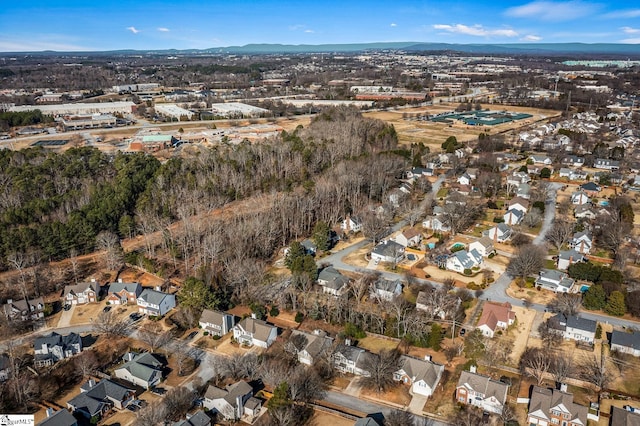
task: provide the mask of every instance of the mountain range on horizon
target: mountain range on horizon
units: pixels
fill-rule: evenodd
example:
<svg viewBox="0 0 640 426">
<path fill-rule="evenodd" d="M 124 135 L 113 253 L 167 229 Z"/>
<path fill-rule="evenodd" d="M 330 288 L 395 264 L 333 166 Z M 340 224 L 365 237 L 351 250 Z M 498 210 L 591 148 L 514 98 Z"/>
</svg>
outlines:
<svg viewBox="0 0 640 426">
<path fill-rule="evenodd" d="M 141 50 L 123 49 L 119 50 L 86 52 L 66 52 L 56 51 L 26 52 L 14 52 L 0 53 L 4 55 L 29 54 L 87 54 L 87 53 L 104 55 L 109 54 L 143 53 L 156 54 L 212 54 L 216 53 L 233 54 L 293 54 L 316 53 L 354 53 L 367 51 L 396 50 L 419 52 L 452 52 L 482 54 L 520 54 L 557 56 L 573 54 L 585 55 L 592 54 L 640 58 L 640 44 L 604 43 L 518 43 L 496 44 L 462 44 L 415 42 L 375 42 L 373 43 L 316 44 L 249 44 L 241 46 L 216 47 L 205 49 L 179 49 Z"/>
</svg>

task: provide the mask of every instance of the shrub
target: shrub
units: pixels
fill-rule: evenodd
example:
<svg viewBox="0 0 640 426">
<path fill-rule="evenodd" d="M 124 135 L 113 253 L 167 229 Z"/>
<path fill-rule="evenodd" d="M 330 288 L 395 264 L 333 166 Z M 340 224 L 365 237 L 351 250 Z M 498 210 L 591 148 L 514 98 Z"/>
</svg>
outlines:
<svg viewBox="0 0 640 426">
<path fill-rule="evenodd" d="M 209 334 L 209 332 L 208 331 L 204 331 L 203 334 L 203 336 L 208 336 Z"/>
<path fill-rule="evenodd" d="M 273 317 L 277 317 L 278 316 L 280 312 L 278 308 L 276 306 L 272 306 L 270 310 L 269 315 Z"/>
<path fill-rule="evenodd" d="M 214 340 L 220 340 L 221 338 L 221 336 L 217 335 L 213 335 L 212 338 Z"/>
<path fill-rule="evenodd" d="M 496 216 L 493 218 L 493 222 L 496 223 L 502 223 L 504 222 L 504 218 L 500 216 Z"/>
<path fill-rule="evenodd" d="M 304 320 L 304 314 L 301 312 L 297 312 L 295 316 L 295 322 L 300 323 Z"/>
<path fill-rule="evenodd" d="M 490 259 L 496 256 L 496 254 L 497 253 L 493 252 L 489 254 L 488 257 Z"/>
<path fill-rule="evenodd" d="M 472 274 L 472 270 L 468 268 L 465 268 L 463 272 L 464 275 L 470 275 Z"/>
</svg>

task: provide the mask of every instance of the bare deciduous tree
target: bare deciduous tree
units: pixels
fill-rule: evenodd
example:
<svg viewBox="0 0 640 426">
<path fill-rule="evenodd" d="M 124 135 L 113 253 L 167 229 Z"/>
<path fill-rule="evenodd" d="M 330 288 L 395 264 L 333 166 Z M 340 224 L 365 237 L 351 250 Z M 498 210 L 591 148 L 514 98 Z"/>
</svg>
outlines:
<svg viewBox="0 0 640 426">
<path fill-rule="evenodd" d="M 550 307 L 553 311 L 562 313 L 566 316 L 572 316 L 577 314 L 582 305 L 582 299 L 580 295 L 577 294 L 561 293 L 556 295 L 554 299 L 550 303 Z"/>
<path fill-rule="evenodd" d="M 122 258 L 122 248 L 120 244 L 120 241 L 117 235 L 109 231 L 102 231 L 96 237 L 96 249 L 105 251 L 105 260 L 107 269 L 112 270 L 117 270 L 121 266 Z"/>
<path fill-rule="evenodd" d="M 124 336 L 128 335 L 130 328 L 129 323 L 125 320 L 119 319 L 117 315 L 112 311 L 106 311 L 108 312 L 101 311 L 92 323 L 92 329 L 96 332 L 105 334 L 108 336 Z"/>
<path fill-rule="evenodd" d="M 571 237 L 573 233 L 573 224 L 565 220 L 561 219 L 555 219 L 552 226 L 548 231 L 545 237 L 545 239 L 552 243 L 556 248 L 559 251 L 563 245 L 568 242 Z"/>
<path fill-rule="evenodd" d="M 572 353 L 562 352 L 557 351 L 552 355 L 551 362 L 550 373 L 554 376 L 554 380 L 558 383 L 562 382 L 572 374 L 574 373 L 574 367 Z"/>
<path fill-rule="evenodd" d="M 85 350 L 74 358 L 74 363 L 78 372 L 84 377 L 91 375 L 95 372 L 98 367 L 98 361 L 95 354 L 94 350 Z"/>
<path fill-rule="evenodd" d="M 535 207 L 534 207 L 525 215 L 522 221 L 522 223 L 530 228 L 533 228 L 539 224 L 543 217 L 541 210 Z"/>
<path fill-rule="evenodd" d="M 363 370 L 368 371 L 370 376 L 363 376 L 360 380 L 364 385 L 374 389 L 379 393 L 384 391 L 394 385 L 393 373 L 400 368 L 400 353 L 394 350 L 384 350 L 377 354 L 368 354 L 363 363 Z"/>
<path fill-rule="evenodd" d="M 551 366 L 551 359 L 547 351 L 536 348 L 527 348 L 521 358 L 520 364 L 522 372 L 528 375 L 536 380 L 538 387 L 543 383 L 545 375 L 549 370 Z"/>
<path fill-rule="evenodd" d="M 163 329 L 161 325 L 157 322 L 146 322 L 137 330 L 138 337 L 141 341 L 149 346 L 151 352 L 153 352 L 167 344 L 171 339 L 171 333 Z"/>
<path fill-rule="evenodd" d="M 580 362 L 579 374 L 580 378 L 594 385 L 599 393 L 610 384 L 614 377 L 607 365 L 606 358 L 604 354 L 604 346 L 602 346 L 599 358 L 595 353 L 590 356 L 583 356 Z"/>
<path fill-rule="evenodd" d="M 514 257 L 512 257 L 507 267 L 507 273 L 514 277 L 518 277 L 525 278 L 530 275 L 537 274 L 544 265 L 544 258 L 546 254 L 545 250 L 541 247 L 536 245 L 531 244 L 519 247 Z"/>
</svg>

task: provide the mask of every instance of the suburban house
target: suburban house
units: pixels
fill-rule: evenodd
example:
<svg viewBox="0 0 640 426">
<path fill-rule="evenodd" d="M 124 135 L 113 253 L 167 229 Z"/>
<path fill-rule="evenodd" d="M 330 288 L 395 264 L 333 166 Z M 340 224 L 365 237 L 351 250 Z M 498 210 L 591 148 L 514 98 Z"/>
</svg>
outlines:
<svg viewBox="0 0 640 426">
<path fill-rule="evenodd" d="M 464 250 L 461 250 L 454 253 L 447 259 L 446 264 L 446 269 L 455 271 L 460 273 L 464 273 L 465 269 L 471 269 L 475 267 L 479 267 L 482 265 L 483 261 L 482 255 L 476 250 L 472 250 L 468 252 Z"/>
<path fill-rule="evenodd" d="M 583 262 L 587 260 L 583 254 L 573 249 L 570 250 L 560 251 L 558 257 L 557 266 L 559 270 L 566 270 L 572 264 L 580 262 Z"/>
<path fill-rule="evenodd" d="M 568 165 L 576 167 L 582 167 L 585 162 L 585 158 L 574 155 L 570 155 L 562 159 L 562 164 Z"/>
<path fill-rule="evenodd" d="M 256 346 L 264 348 L 268 348 L 275 340 L 277 336 L 277 327 L 268 324 L 264 321 L 256 319 L 251 317 L 247 317 L 242 320 L 232 328 L 234 338 L 241 344 L 251 346 Z"/>
<path fill-rule="evenodd" d="M 301 245 L 305 251 L 305 254 L 315 256 L 317 251 L 317 246 L 313 241 L 309 239 L 306 239 L 300 242 Z"/>
<path fill-rule="evenodd" d="M 542 269 L 539 273 L 539 275 L 535 282 L 535 286 L 558 293 L 566 293 L 570 292 L 574 284 L 574 279 L 569 278 L 567 274 L 561 271 L 549 269 Z"/>
<path fill-rule="evenodd" d="M 6 303 L 3 307 L 6 318 L 10 320 L 25 320 L 29 319 L 34 320 L 38 320 L 44 318 L 44 309 L 45 305 L 43 297 L 39 297 L 31 300 L 25 299 L 16 300 L 8 299 Z"/>
<path fill-rule="evenodd" d="M 470 185 L 472 181 L 472 180 L 471 176 L 467 173 L 465 171 L 459 178 L 458 176 L 457 182 L 461 185 Z"/>
<path fill-rule="evenodd" d="M 47 408 L 46 413 L 47 417 L 36 425 L 39 426 L 77 426 L 77 421 L 73 415 L 66 409 L 62 409 L 55 411 L 51 408 Z"/>
<path fill-rule="evenodd" d="M 50 366 L 63 359 L 69 358 L 81 352 L 83 348 L 81 337 L 75 333 L 71 333 L 67 335 L 61 335 L 53 331 L 51 334 L 34 339 L 34 362 L 37 367 Z"/>
<path fill-rule="evenodd" d="M 174 426 L 210 426 L 212 421 L 212 420 L 205 412 L 200 410 L 193 414 L 187 414 L 186 419 L 172 424 Z"/>
<path fill-rule="evenodd" d="M 600 158 L 597 158 L 594 162 L 594 168 L 600 169 L 611 170 L 618 170 L 620 167 L 620 161 Z"/>
<path fill-rule="evenodd" d="M 581 205 L 585 204 L 590 203 L 591 199 L 590 198 L 585 192 L 581 191 L 577 191 L 571 194 L 571 203 L 575 205 Z"/>
<path fill-rule="evenodd" d="M 490 254 L 494 252 L 494 244 L 490 237 L 485 236 L 471 243 L 468 245 L 469 251 L 477 251 L 482 257 L 486 257 L 490 255 Z"/>
<path fill-rule="evenodd" d="M 640 412 L 637 411 L 633 412 L 629 410 L 622 408 L 612 406 L 610 421 L 609 426 L 640 426 Z"/>
<path fill-rule="evenodd" d="M 253 387 L 243 380 L 229 385 L 224 388 L 219 388 L 210 384 L 205 394 L 203 404 L 204 407 L 219 414 L 226 420 L 239 420 L 245 415 L 255 415 L 255 410 L 256 400 L 261 407 L 260 401 L 253 397 Z M 247 413 L 245 407 L 250 403 L 252 413 Z"/>
<path fill-rule="evenodd" d="M 512 236 L 512 229 L 507 225 L 503 223 L 500 223 L 495 226 L 483 232 L 483 235 L 486 236 L 494 242 L 505 242 L 509 240 Z"/>
<path fill-rule="evenodd" d="M 405 247 L 400 244 L 396 242 L 391 240 L 387 240 L 379 244 L 372 250 L 371 254 L 371 258 L 375 260 L 384 262 L 393 263 L 397 263 L 401 262 L 404 258 Z"/>
<path fill-rule="evenodd" d="M 531 185 L 530 185 L 526 183 L 519 184 L 516 190 L 516 196 L 523 199 L 529 199 L 530 197 L 531 189 Z"/>
<path fill-rule="evenodd" d="M 98 301 L 99 289 L 99 285 L 94 278 L 90 282 L 86 282 L 73 285 L 69 285 L 65 286 L 63 294 L 63 304 L 68 304 L 72 305 L 94 303 Z"/>
<path fill-rule="evenodd" d="M 529 157 L 536 164 L 552 165 L 553 161 L 549 156 L 537 155 L 533 155 Z"/>
<path fill-rule="evenodd" d="M 367 357 L 372 355 L 364 349 L 344 344 L 340 344 L 336 348 L 332 356 L 332 363 L 336 369 L 343 373 L 348 373 L 363 376 L 368 376 L 371 374 L 364 369 Z"/>
<path fill-rule="evenodd" d="M 593 243 L 593 239 L 591 235 L 588 231 L 583 231 L 574 234 L 572 239 L 569 242 L 569 247 L 582 254 L 589 254 L 591 250 Z"/>
<path fill-rule="evenodd" d="M 613 330 L 611 337 L 611 350 L 629 354 L 640 358 L 640 332 L 636 331 L 631 332 L 631 333 L 624 331 Z"/>
<path fill-rule="evenodd" d="M 504 223 L 508 225 L 517 225 L 521 222 L 524 217 L 525 213 L 517 209 L 509 209 L 503 216 Z"/>
<path fill-rule="evenodd" d="M 137 299 L 138 309 L 140 313 L 155 316 L 163 316 L 176 306 L 176 297 L 172 294 L 161 292 L 161 291 L 149 288 L 145 288 L 140 294 Z"/>
<path fill-rule="evenodd" d="M 532 425 L 548 425 L 553 424 L 567 426 L 582 426 L 587 425 L 587 419 L 588 407 L 577 404 L 573 402 L 573 395 L 566 392 L 566 386 L 562 385 L 560 390 L 550 389 L 534 386 L 532 392 L 529 404 L 529 409 L 527 419 L 527 424 Z"/>
<path fill-rule="evenodd" d="M 437 232 L 450 232 L 451 230 L 450 225 L 446 224 L 442 216 L 444 212 L 441 206 L 436 206 L 433 210 L 433 215 L 427 218 L 423 221 L 422 226 L 427 229 Z"/>
<path fill-rule="evenodd" d="M 422 239 L 422 234 L 413 228 L 409 228 L 399 233 L 395 238 L 395 242 L 399 243 L 404 247 L 408 247 L 410 246 L 417 247 L 420 243 Z"/>
<path fill-rule="evenodd" d="M 0 353 L 0 382 L 4 382 L 5 381 L 10 377 L 11 371 L 11 362 L 9 356 L 6 354 L 2 353 L 1 355 Z"/>
<path fill-rule="evenodd" d="M 362 230 L 363 224 L 361 220 L 357 217 L 353 216 L 349 216 L 341 222 L 341 229 L 348 233 L 349 232 L 354 232 L 354 233 L 358 232 Z"/>
<path fill-rule="evenodd" d="M 67 407 L 75 413 L 78 413 L 89 419 L 95 418 L 99 419 L 112 408 L 123 409 L 135 398 L 135 391 L 108 379 L 104 379 L 97 383 L 92 379 L 81 386 L 81 393 L 67 402 Z"/>
<path fill-rule="evenodd" d="M 234 324 L 234 316 L 223 312 L 208 309 L 204 309 L 199 320 L 199 326 L 205 331 L 209 332 L 210 335 L 223 336 L 230 332 Z"/>
<path fill-rule="evenodd" d="M 167 363 L 159 357 L 151 353 L 147 352 L 137 354 L 130 352 L 124 355 L 125 363 L 114 370 L 115 377 L 119 378 L 138 386 L 148 389 L 153 387 L 159 384 L 163 375 L 163 370 Z"/>
<path fill-rule="evenodd" d="M 575 218 L 580 218 L 593 219 L 597 216 L 597 212 L 596 211 L 591 204 L 582 204 L 584 205 L 579 205 L 575 208 L 574 213 Z"/>
<path fill-rule="evenodd" d="M 507 302 L 503 303 L 491 302 L 488 301 L 484 303 L 482 314 L 476 327 L 481 330 L 483 335 L 491 338 L 494 337 L 495 332 L 499 330 L 505 330 L 514 323 L 516 317 L 511 305 Z"/>
<path fill-rule="evenodd" d="M 412 179 L 429 176 L 433 176 L 433 168 L 432 168 L 413 167 L 413 168 L 405 174 L 408 179 Z"/>
<path fill-rule="evenodd" d="M 585 192 L 590 196 L 594 196 L 598 194 L 601 190 L 601 187 L 593 182 L 588 182 L 581 185 L 580 184 L 580 189 Z"/>
<path fill-rule="evenodd" d="M 565 339 L 592 344 L 594 343 L 597 325 L 598 322 L 575 315 L 569 316 L 568 317 L 561 313 L 548 320 L 549 327 L 559 334 Z"/>
<path fill-rule="evenodd" d="M 531 178 L 527 172 L 521 171 L 514 171 L 513 173 L 507 176 L 507 184 L 517 186 L 523 183 L 529 183 L 531 180 Z"/>
<path fill-rule="evenodd" d="M 341 296 L 348 289 L 348 285 L 350 281 L 349 278 L 341 273 L 333 267 L 326 267 L 318 274 L 318 284 L 322 286 L 323 292 L 337 296 Z"/>
<path fill-rule="evenodd" d="M 509 210 L 515 209 L 520 211 L 523 213 L 527 213 L 530 204 L 528 200 L 524 198 L 516 196 L 510 200 L 509 201 L 508 206 L 508 210 Z"/>
<path fill-rule="evenodd" d="M 312 333 L 297 330 L 293 330 L 286 348 L 291 352 L 296 354 L 299 362 L 303 364 L 311 366 L 316 361 L 324 356 L 329 355 L 330 351 L 333 346 L 333 338 L 328 337 L 324 331 L 316 330 Z"/>
<path fill-rule="evenodd" d="M 107 303 L 116 305 L 125 304 L 136 304 L 138 298 L 142 291 L 142 287 L 140 283 L 124 283 L 121 278 L 117 282 L 111 283 L 108 290 Z"/>
<path fill-rule="evenodd" d="M 388 280 L 382 277 L 380 277 L 371 285 L 370 298 L 379 300 L 391 301 L 395 297 L 401 294 L 403 286 L 402 281 L 398 279 L 396 280 Z"/>
<path fill-rule="evenodd" d="M 394 380 L 398 381 L 411 386 L 412 393 L 428 397 L 432 395 L 441 377 L 444 370 L 444 366 L 431 361 L 430 357 L 423 360 L 404 355 L 400 358 L 400 369 L 395 372 L 393 376 Z"/>
<path fill-rule="evenodd" d="M 509 385 L 505 383 L 491 379 L 490 377 L 476 373 L 476 367 L 472 365 L 471 370 L 462 372 L 456 388 L 456 401 L 462 404 L 475 406 L 492 413 L 501 414 L 506 400 Z"/>
</svg>

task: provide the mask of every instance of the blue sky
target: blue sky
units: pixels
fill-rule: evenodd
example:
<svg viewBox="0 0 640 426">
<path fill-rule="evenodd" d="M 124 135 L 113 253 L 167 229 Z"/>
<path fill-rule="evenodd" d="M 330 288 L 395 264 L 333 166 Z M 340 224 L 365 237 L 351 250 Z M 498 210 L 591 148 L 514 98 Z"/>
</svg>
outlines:
<svg viewBox="0 0 640 426">
<path fill-rule="evenodd" d="M 187 0 L 183 1 L 151 0 L 46 0 L 0 0 L 0 51 L 151 49 L 198 49 L 255 43 L 309 44 L 402 41 L 463 43 L 586 42 L 640 43 L 640 2 L 624 0 L 608 1 L 573 0 L 569 1 L 511 1 L 497 0 L 433 1 L 321 0 L 311 1 Z"/>
</svg>

